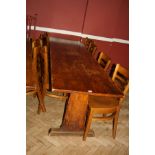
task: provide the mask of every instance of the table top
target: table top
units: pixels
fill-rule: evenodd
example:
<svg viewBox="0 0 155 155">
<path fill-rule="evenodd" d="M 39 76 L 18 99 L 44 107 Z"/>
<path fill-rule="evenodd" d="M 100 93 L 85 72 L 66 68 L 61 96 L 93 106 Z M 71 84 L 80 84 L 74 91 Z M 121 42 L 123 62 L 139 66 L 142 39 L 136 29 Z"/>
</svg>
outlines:
<svg viewBox="0 0 155 155">
<path fill-rule="evenodd" d="M 26 86 L 34 86 L 35 84 L 33 72 L 32 67 L 32 54 L 31 45 L 29 41 L 26 41 Z"/>
<path fill-rule="evenodd" d="M 51 83 L 52 83 L 51 87 L 52 91 L 63 92 L 74 93 L 72 92 L 85 93 L 95 95 L 111 96 L 122 97 L 123 94 L 119 91 L 111 79 L 108 75 L 98 63 L 94 60 L 92 56 L 81 43 L 74 44 L 63 41 L 64 42 L 52 41 L 51 44 L 50 58 L 51 60 Z"/>
</svg>

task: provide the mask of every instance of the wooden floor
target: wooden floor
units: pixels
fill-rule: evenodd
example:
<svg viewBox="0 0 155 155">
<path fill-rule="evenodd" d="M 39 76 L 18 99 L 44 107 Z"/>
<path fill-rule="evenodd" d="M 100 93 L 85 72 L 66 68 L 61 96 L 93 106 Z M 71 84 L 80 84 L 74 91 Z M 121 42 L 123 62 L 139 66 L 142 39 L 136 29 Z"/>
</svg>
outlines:
<svg viewBox="0 0 155 155">
<path fill-rule="evenodd" d="M 27 140 L 26 145 L 26 149 L 27 155 L 128 155 L 129 153 L 128 148 L 129 150 L 128 131 L 128 117 L 129 111 L 128 105 L 129 100 L 128 99 L 128 95 L 121 110 L 119 119 L 117 132 L 117 136 L 115 140 L 113 140 L 111 132 L 112 132 L 112 122 L 93 122 L 91 127 L 95 132 L 95 137 L 88 137 L 86 142 L 82 141 L 82 137 L 72 136 L 48 136 L 48 129 L 52 127 L 52 128 L 56 128 L 60 126 L 64 108 L 64 102 L 57 99 L 53 99 L 46 97 L 45 101 L 46 105 L 47 111 L 46 113 L 41 113 L 39 116 L 36 112 L 37 108 L 37 99 L 31 96 L 26 97 L 26 104 L 27 116 L 26 123 L 27 121 L 26 128 L 27 131 L 26 136 Z"/>
</svg>

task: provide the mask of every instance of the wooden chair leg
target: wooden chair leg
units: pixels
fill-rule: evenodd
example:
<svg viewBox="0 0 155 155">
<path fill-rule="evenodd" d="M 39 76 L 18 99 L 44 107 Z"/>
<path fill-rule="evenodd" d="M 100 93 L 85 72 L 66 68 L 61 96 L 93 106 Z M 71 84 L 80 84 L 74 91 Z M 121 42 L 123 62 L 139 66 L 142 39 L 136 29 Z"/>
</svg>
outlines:
<svg viewBox="0 0 155 155">
<path fill-rule="evenodd" d="M 90 111 L 89 109 L 88 114 L 86 125 L 83 136 L 83 141 L 85 141 L 87 136 L 88 132 L 89 131 L 92 120 L 92 118 L 93 114 L 91 110 Z"/>
<path fill-rule="evenodd" d="M 38 109 L 37 113 L 40 114 L 40 111 L 45 112 L 46 112 L 46 107 L 45 109 L 44 101 L 42 100 L 44 100 L 42 95 L 38 93 L 37 96 L 37 97 L 39 101 Z"/>
<path fill-rule="evenodd" d="M 117 111 L 113 119 L 113 126 L 112 135 L 115 140 L 116 134 L 117 127 L 119 114 L 120 108 L 119 106 L 117 109 Z"/>
</svg>

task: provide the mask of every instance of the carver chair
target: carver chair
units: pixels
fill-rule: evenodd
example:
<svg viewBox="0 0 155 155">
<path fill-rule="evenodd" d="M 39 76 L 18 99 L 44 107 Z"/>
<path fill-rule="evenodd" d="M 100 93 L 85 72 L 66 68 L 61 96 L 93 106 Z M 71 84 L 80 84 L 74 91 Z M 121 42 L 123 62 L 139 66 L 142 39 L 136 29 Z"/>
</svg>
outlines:
<svg viewBox="0 0 155 155">
<path fill-rule="evenodd" d="M 90 128 L 92 120 L 96 121 L 98 120 L 105 121 L 112 120 L 113 122 L 112 135 L 114 139 L 116 137 L 116 133 L 118 120 L 120 108 L 121 107 L 120 105 L 124 98 L 120 99 L 113 97 L 92 96 L 90 94 L 88 102 L 88 114 L 85 128 L 83 136 L 83 140 L 85 141 L 87 136 L 87 134 Z M 128 70 L 121 66 L 122 65 L 117 64 L 115 70 L 113 74 L 112 79 L 118 88 L 124 95 L 125 96 L 128 90 L 129 86 L 129 77 Z M 102 117 L 93 116 L 96 114 L 100 114 L 101 116 Z"/>
</svg>

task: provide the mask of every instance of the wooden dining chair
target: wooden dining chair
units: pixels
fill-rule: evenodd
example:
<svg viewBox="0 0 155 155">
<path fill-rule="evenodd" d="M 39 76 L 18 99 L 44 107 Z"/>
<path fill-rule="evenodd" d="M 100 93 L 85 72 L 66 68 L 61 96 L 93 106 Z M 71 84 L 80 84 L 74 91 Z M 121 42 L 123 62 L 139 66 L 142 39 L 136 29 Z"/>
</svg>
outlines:
<svg viewBox="0 0 155 155">
<path fill-rule="evenodd" d="M 51 97 L 63 100 L 67 99 L 67 94 L 63 93 L 59 93 L 53 92 L 51 90 L 51 84 L 52 86 L 51 82 L 50 78 L 51 80 L 50 66 L 49 51 L 48 46 L 43 46 L 42 50 L 41 54 L 42 53 L 43 60 L 44 70 L 43 76 L 44 82 L 43 81 L 45 95 Z"/>
<path fill-rule="evenodd" d="M 34 39 L 36 40 L 32 40 L 32 50 L 36 47 L 41 46 L 41 44 L 40 39 Z"/>
<path fill-rule="evenodd" d="M 32 53 L 31 60 L 28 61 L 31 61 L 27 63 L 31 66 L 30 68 L 32 69 L 26 74 L 30 74 L 34 77 L 32 79 L 33 83 L 30 87 L 30 85 L 26 86 L 26 95 L 32 95 L 36 96 L 37 92 L 37 86 L 36 82 L 38 83 L 35 78 L 36 78 L 37 74 L 37 69 L 36 71 L 37 65 L 37 59 L 36 61 L 37 57 L 38 56 L 34 55 L 38 53 L 38 50 L 33 48 L 40 46 L 39 45 L 38 43 L 35 39 L 34 41 L 30 40 L 28 41 L 29 43 L 27 44 L 31 44 L 31 47 L 28 49 L 32 51 L 29 53 Z"/>
<path fill-rule="evenodd" d="M 44 96 L 43 92 L 42 79 L 42 67 L 41 62 L 42 60 L 40 50 L 41 52 L 41 47 L 39 46 L 37 46 L 33 48 L 33 52 L 32 67 L 32 76 L 34 76 L 34 85 L 32 86 L 27 86 L 26 89 L 26 95 L 31 95 L 32 93 L 35 97 L 36 95 L 39 101 L 38 109 L 38 113 L 40 113 L 41 109 L 43 112 L 46 111 L 45 105 L 41 103 L 44 103 L 42 102 L 43 100 L 43 94 Z"/>
<path fill-rule="evenodd" d="M 100 66 L 103 67 L 103 68 L 106 72 L 107 70 L 110 65 L 111 61 L 110 57 L 105 54 L 104 52 L 101 52 L 97 54 L 99 55 L 97 59 L 97 60 Z"/>
<path fill-rule="evenodd" d="M 88 53 L 89 51 L 93 56 L 96 51 L 97 49 L 97 46 L 93 43 L 95 42 L 90 42 L 88 49 Z"/>
<path fill-rule="evenodd" d="M 118 120 L 120 108 L 120 102 L 122 102 L 122 99 L 120 99 L 113 97 L 92 96 L 90 94 L 88 101 L 88 114 L 86 124 L 84 131 L 83 138 L 84 142 L 86 140 L 87 134 L 90 128 L 92 120 L 96 121 L 98 120 L 105 121 L 112 120 L 113 122 L 112 135 L 114 139 L 116 137 L 116 133 Z M 112 79 L 118 88 L 119 89 L 121 90 L 125 97 L 129 87 L 129 77 L 128 70 L 121 66 L 122 65 L 117 64 L 114 72 L 113 75 Z M 99 114 L 102 116 L 95 116 L 95 114 Z"/>
<path fill-rule="evenodd" d="M 119 64 L 117 64 L 114 71 L 112 76 L 112 80 L 114 81 L 116 85 L 121 91 L 122 93 L 123 91 L 124 97 L 120 99 L 120 103 L 121 105 L 124 99 L 126 94 L 127 94 L 129 87 L 129 73 L 127 69 Z"/>
<path fill-rule="evenodd" d="M 91 42 L 92 44 L 93 40 L 88 38 L 87 36 L 84 40 L 84 42 L 83 42 L 86 48 L 88 49 L 90 45 Z"/>
<path fill-rule="evenodd" d="M 42 48 L 44 46 L 46 46 L 50 47 L 50 43 L 49 34 L 46 32 L 42 33 L 41 33 L 39 37 L 41 44 Z"/>
<path fill-rule="evenodd" d="M 41 33 L 39 37 L 39 38 L 32 40 L 32 44 L 31 42 L 32 46 L 32 50 L 34 47 L 40 46 L 43 47 L 44 46 L 48 46 L 48 50 L 51 50 L 49 49 L 50 47 L 50 43 L 48 35 L 48 33 L 46 32 L 42 33 Z"/>
</svg>

